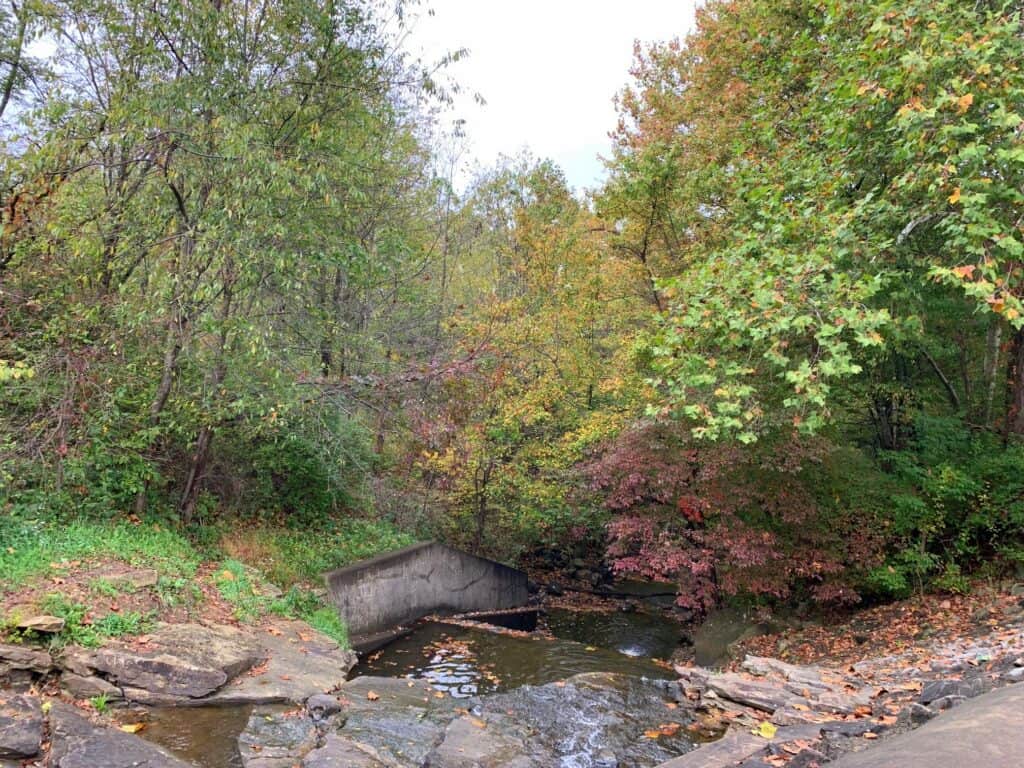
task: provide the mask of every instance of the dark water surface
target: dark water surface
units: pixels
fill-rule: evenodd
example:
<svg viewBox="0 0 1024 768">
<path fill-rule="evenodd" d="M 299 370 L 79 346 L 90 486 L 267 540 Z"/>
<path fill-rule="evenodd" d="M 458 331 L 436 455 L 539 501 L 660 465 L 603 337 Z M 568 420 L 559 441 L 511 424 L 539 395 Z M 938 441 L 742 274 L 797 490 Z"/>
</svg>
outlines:
<svg viewBox="0 0 1024 768">
<path fill-rule="evenodd" d="M 546 619 L 547 628 L 558 638 L 601 647 L 632 657 L 668 660 L 678 647 L 681 631 L 679 625 L 659 614 L 642 612 L 601 611 L 585 612 L 560 609 L 549 609 Z"/>
<path fill-rule="evenodd" d="M 176 756 L 200 768 L 242 768 L 242 762 L 237 746 L 237 738 L 244 729 L 252 710 L 251 706 L 225 706 L 221 707 L 171 708 L 153 710 L 146 726 L 138 735 L 165 748 Z"/>
<path fill-rule="evenodd" d="M 458 698 L 513 689 L 523 685 L 542 685 L 585 672 L 608 672 L 655 679 L 673 678 L 671 670 L 654 662 L 653 658 L 668 657 L 678 641 L 678 627 L 667 620 L 642 614 L 553 611 L 547 620 L 555 639 L 538 636 L 521 637 L 438 623 L 425 623 L 409 634 L 362 660 L 353 671 L 353 675 L 377 675 L 427 680 L 437 689 Z"/>
</svg>

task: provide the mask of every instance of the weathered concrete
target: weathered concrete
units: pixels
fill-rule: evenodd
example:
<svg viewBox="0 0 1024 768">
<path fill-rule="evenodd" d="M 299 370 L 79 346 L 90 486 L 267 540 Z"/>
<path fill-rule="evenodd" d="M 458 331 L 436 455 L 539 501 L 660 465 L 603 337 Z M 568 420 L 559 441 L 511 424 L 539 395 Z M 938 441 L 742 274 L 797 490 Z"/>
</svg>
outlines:
<svg viewBox="0 0 1024 768">
<path fill-rule="evenodd" d="M 1024 760 L 1024 685 L 1012 685 L 975 698 L 908 733 L 893 737 L 864 751 L 846 756 L 835 763 L 836 768 L 958 768 L 965 765 L 989 768 L 1019 768 Z"/>
<path fill-rule="evenodd" d="M 529 596 L 525 572 L 459 551 L 435 542 L 423 542 L 327 573 L 325 577 L 329 599 L 347 623 L 350 635 L 356 639 L 413 621 L 435 612 L 454 612 L 491 611 L 516 607 L 526 603 Z"/>
</svg>

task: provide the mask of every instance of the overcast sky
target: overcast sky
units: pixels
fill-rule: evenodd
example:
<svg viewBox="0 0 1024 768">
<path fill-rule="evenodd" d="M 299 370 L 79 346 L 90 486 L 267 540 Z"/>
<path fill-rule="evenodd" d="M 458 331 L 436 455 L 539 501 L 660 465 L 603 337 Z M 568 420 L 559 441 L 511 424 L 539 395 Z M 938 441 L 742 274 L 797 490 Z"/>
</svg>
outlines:
<svg viewBox="0 0 1024 768">
<path fill-rule="evenodd" d="M 407 47 L 433 61 L 446 51 L 467 47 L 471 56 L 451 68 L 451 73 L 467 92 L 458 101 L 452 116 L 465 119 L 472 157 L 487 166 L 501 154 L 512 154 L 527 146 L 536 156 L 554 159 L 566 172 L 570 183 L 576 188 L 596 186 L 603 174 L 597 155 L 609 153 L 608 132 L 615 128 L 616 114 L 611 99 L 627 82 L 634 41 L 664 40 L 686 34 L 693 26 L 695 0 L 520 0 L 511 3 L 492 0 L 428 0 L 436 15 L 420 18 Z M 488 102 L 478 107 L 468 95 L 478 91 Z"/>
</svg>

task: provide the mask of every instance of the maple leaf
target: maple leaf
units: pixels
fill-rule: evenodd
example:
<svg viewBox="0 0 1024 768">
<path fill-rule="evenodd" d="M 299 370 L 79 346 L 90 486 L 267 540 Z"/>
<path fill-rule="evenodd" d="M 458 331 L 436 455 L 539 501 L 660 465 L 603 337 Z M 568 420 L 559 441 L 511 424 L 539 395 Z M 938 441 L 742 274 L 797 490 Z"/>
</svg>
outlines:
<svg viewBox="0 0 1024 768">
<path fill-rule="evenodd" d="M 973 265 L 964 265 L 953 269 L 953 274 L 962 279 L 966 279 L 972 277 L 976 267 Z"/>
</svg>

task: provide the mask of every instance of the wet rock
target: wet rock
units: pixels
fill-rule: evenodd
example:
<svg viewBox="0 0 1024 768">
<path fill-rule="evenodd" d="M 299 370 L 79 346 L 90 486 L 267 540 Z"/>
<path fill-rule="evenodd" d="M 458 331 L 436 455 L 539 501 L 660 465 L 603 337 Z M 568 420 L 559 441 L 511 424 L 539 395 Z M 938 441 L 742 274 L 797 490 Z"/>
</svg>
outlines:
<svg viewBox="0 0 1024 768">
<path fill-rule="evenodd" d="M 315 721 L 324 721 L 342 710 L 342 704 L 336 696 L 325 694 L 317 694 L 308 698 L 306 702 L 306 709 Z"/>
<path fill-rule="evenodd" d="M 251 714 L 245 728 L 238 738 L 238 747 L 244 768 L 292 768 L 317 746 L 318 736 L 316 726 L 312 719 L 302 713 L 290 712 L 264 707 L 256 707 Z"/>
<path fill-rule="evenodd" d="M 594 768 L 618 768 L 619 762 L 617 757 L 610 749 L 601 749 L 595 757 L 594 764 Z"/>
<path fill-rule="evenodd" d="M 337 734 L 333 733 L 327 736 L 323 745 L 309 753 L 302 762 L 302 768 L 389 768 L 392 764 L 382 762 L 371 748 L 354 742 Z"/>
<path fill-rule="evenodd" d="M 43 719 L 41 707 L 37 698 L 23 695 L 7 696 L 0 694 L 0 759 L 14 759 L 29 758 L 37 754 L 41 747 L 43 731 Z"/>
<path fill-rule="evenodd" d="M 149 743 L 134 735 L 115 729 L 96 725 L 80 715 L 71 707 L 55 701 L 49 713 L 51 736 L 50 768 L 145 768 L 192 768 L 187 764 L 161 748 Z"/>
<path fill-rule="evenodd" d="M 559 763 L 546 750 L 533 743 L 528 732 L 505 721 L 504 728 L 468 715 L 454 720 L 446 729 L 443 741 L 429 757 L 428 764 L 433 768 L 476 768 L 481 765 L 490 768 L 542 768 Z"/>
<path fill-rule="evenodd" d="M 913 703 L 905 708 L 899 713 L 898 720 L 901 723 L 916 726 L 924 723 L 936 716 L 937 712 L 928 707 L 918 703 Z"/>
<path fill-rule="evenodd" d="M 546 590 L 548 594 L 556 597 L 564 595 L 564 591 L 561 586 L 555 583 L 551 583 L 546 586 Z"/>
<path fill-rule="evenodd" d="M 663 681 L 653 681 L 607 673 L 588 673 L 570 677 L 562 684 L 528 686 L 482 699 L 478 708 L 470 712 L 486 726 L 477 730 L 502 734 L 504 740 L 523 740 L 522 754 L 531 756 L 539 766 L 566 765 L 592 766 L 598 755 L 607 750 L 624 766 L 653 766 L 695 748 L 688 736 L 688 728 L 694 721 L 692 712 L 686 707 L 667 707 L 680 697 L 679 684 Z M 663 730 L 659 738 L 637 738 L 644 730 Z"/>
<path fill-rule="evenodd" d="M 207 700 L 211 703 L 236 704 L 303 703 L 312 695 L 334 691 L 344 684 L 351 669 L 356 663 L 356 656 L 352 651 L 341 649 L 335 641 L 301 622 L 280 622 L 276 628 L 277 635 L 261 631 L 250 637 L 259 649 L 258 656 L 267 660 L 257 673 L 242 676 L 220 689 Z"/>
<path fill-rule="evenodd" d="M 927 705 L 939 699 L 950 696 L 960 696 L 970 698 L 979 695 L 984 692 L 984 682 L 980 678 L 970 680 L 942 680 L 932 681 L 925 684 L 918 699 L 919 703 Z"/>
<path fill-rule="evenodd" d="M 364 753 L 388 765 L 419 766 L 423 764 L 434 747 L 440 744 L 449 723 L 460 715 L 455 709 L 468 701 L 436 696 L 436 692 L 428 683 L 397 678 L 359 677 L 348 682 L 341 688 L 340 695 L 345 704 L 344 725 L 338 733 Z M 349 749 L 351 745 L 337 745 L 338 749 Z"/>
<path fill-rule="evenodd" d="M 708 688 L 722 698 L 767 712 L 771 713 L 781 708 L 794 699 L 794 695 L 777 685 L 760 681 L 750 680 L 737 674 L 729 673 L 712 675 L 707 682 Z"/>
<path fill-rule="evenodd" d="M 76 699 L 87 699 L 99 696 L 104 696 L 108 699 L 119 699 L 123 698 L 121 689 L 107 681 L 97 676 L 83 676 L 68 672 L 61 676 L 61 687 Z"/>
<path fill-rule="evenodd" d="M 50 672 L 54 667 L 54 663 L 50 654 L 44 650 L 21 645 L 0 644 L 0 663 L 12 670 L 27 670 L 42 674 Z"/>
<path fill-rule="evenodd" d="M 42 614 L 24 617 L 20 617 L 16 624 L 16 628 L 23 631 L 31 631 L 41 633 L 53 634 L 58 633 L 64 629 L 65 625 L 65 620 L 59 617 Z"/>
<path fill-rule="evenodd" d="M 1024 667 L 1017 667 L 1005 673 L 1002 677 L 1003 679 L 1012 683 L 1024 682 Z"/>
<path fill-rule="evenodd" d="M 123 689 L 126 698 L 143 703 L 169 704 L 206 697 L 261 660 L 266 654 L 251 635 L 227 626 L 207 627 L 195 624 L 163 624 L 150 634 L 146 643 L 115 642 L 93 651 L 75 650 L 69 654 L 67 664 L 73 673 L 85 676 L 98 673 Z"/>
</svg>

